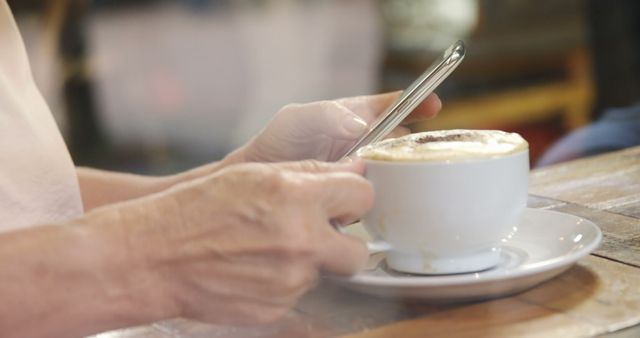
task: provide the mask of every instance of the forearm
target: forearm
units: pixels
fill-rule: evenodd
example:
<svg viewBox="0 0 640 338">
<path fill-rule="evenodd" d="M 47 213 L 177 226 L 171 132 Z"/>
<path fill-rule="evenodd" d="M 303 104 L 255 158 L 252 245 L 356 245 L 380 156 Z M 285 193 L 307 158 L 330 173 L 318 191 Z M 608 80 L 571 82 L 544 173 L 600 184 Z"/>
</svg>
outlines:
<svg viewBox="0 0 640 338">
<path fill-rule="evenodd" d="M 163 191 L 177 184 L 210 174 L 226 166 L 244 161 L 242 150 L 237 150 L 226 157 L 222 161 L 210 163 L 178 174 L 166 176 L 146 176 L 126 173 L 122 173 L 89 168 L 77 167 L 77 173 L 84 207 L 86 211 L 106 205 L 134 199 Z"/>
<path fill-rule="evenodd" d="M 170 307 L 161 302 L 162 295 L 156 281 L 152 280 L 143 263 L 123 244 L 127 242 L 120 214 L 111 210 L 102 210 L 83 217 L 72 224 L 44 226 L 0 235 L 0 298 L 2 302 L 0 309 L 0 331 L 16 337 L 75 337 L 126 326 L 131 326 L 171 317 Z"/>
<path fill-rule="evenodd" d="M 84 207 L 86 211 L 102 206 L 137 198 L 163 190 L 171 186 L 175 178 L 172 176 L 161 177 L 145 176 L 132 174 L 107 171 L 89 168 L 77 168 L 77 174 L 81 192 Z"/>
</svg>

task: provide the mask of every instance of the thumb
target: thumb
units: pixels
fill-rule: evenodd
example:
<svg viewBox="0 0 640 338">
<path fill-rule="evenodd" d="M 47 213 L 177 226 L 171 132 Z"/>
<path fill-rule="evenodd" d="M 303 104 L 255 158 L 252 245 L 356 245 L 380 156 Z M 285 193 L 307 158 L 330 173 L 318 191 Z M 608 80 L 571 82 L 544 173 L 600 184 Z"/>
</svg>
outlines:
<svg viewBox="0 0 640 338">
<path fill-rule="evenodd" d="M 353 159 L 355 160 L 336 162 L 324 162 L 313 160 L 308 160 L 293 162 L 283 162 L 276 165 L 285 170 L 289 170 L 299 172 L 317 173 L 348 172 L 363 175 L 365 170 L 364 162 L 358 159 Z"/>
<path fill-rule="evenodd" d="M 296 133 L 300 137 L 322 134 L 336 139 L 347 140 L 353 140 L 358 138 L 368 130 L 368 126 L 366 122 L 352 111 L 342 104 L 336 101 L 321 101 L 305 104 L 290 106 L 287 113 L 293 123 L 290 127 L 292 132 Z"/>
</svg>

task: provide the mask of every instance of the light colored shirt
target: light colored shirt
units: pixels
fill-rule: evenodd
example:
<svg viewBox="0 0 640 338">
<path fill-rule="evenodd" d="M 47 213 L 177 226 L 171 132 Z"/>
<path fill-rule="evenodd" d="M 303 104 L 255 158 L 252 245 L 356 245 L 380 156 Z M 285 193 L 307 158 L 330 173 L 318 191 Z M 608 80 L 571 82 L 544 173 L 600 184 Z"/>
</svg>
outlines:
<svg viewBox="0 0 640 338">
<path fill-rule="evenodd" d="M 82 214 L 83 210 L 76 172 L 71 158 L 49 109 L 33 80 L 24 45 L 6 0 L 0 0 L 0 232 L 44 224 L 50 224 L 67 220 Z"/>
</svg>

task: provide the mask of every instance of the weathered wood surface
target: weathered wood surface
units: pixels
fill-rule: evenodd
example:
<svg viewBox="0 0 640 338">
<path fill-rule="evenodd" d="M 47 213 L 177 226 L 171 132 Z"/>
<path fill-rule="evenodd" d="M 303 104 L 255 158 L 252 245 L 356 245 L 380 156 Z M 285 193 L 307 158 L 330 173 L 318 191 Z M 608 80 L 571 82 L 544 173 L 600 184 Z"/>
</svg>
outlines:
<svg viewBox="0 0 640 338">
<path fill-rule="evenodd" d="M 383 326 L 372 330 L 349 335 L 349 337 L 373 338 L 382 337 L 497 337 L 579 337 L 592 336 L 611 332 L 640 323 L 640 295 L 637 286 L 640 281 L 640 269 L 623 264 L 610 261 L 600 257 L 590 256 L 562 275 L 528 291 L 511 297 L 452 308 Z"/>
<path fill-rule="evenodd" d="M 548 167 L 533 171 L 531 175 L 530 193 L 540 196 L 573 203 L 594 209 L 636 218 L 640 218 L 640 147 L 635 147 L 622 151 L 593 157 Z"/>
<path fill-rule="evenodd" d="M 325 283 L 305 297 L 300 304 L 288 317 L 273 325 L 256 328 L 239 328 L 207 325 L 179 319 L 106 334 L 100 338 L 183 337 L 325 337 L 345 335 L 351 337 L 560 337 L 580 337 L 606 334 L 611 337 L 640 337 L 640 297 L 640 146 L 623 151 L 566 163 L 533 171 L 531 179 L 529 207 L 555 210 L 590 219 L 600 226 L 604 234 L 603 244 L 594 254 L 582 260 L 567 272 L 526 292 L 513 296 L 490 301 L 452 305 L 434 305 L 386 300 L 359 294 Z"/>
</svg>

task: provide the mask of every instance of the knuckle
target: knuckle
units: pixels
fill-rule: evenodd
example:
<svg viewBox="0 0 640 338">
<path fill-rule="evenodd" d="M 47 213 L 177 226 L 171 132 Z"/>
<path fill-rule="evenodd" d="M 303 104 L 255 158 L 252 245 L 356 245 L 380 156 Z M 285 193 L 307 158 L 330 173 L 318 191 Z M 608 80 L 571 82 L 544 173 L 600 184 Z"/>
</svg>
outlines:
<svg viewBox="0 0 640 338">
<path fill-rule="evenodd" d="M 284 173 L 282 171 L 274 170 L 270 168 L 264 171 L 264 173 L 260 179 L 259 184 L 269 196 L 278 197 L 286 196 L 291 189 L 291 184 Z"/>
<path fill-rule="evenodd" d="M 298 295 L 301 291 L 306 290 L 309 286 L 313 285 L 314 279 L 304 266 L 299 268 L 293 268 L 288 270 L 282 277 L 280 285 L 285 293 L 292 295 Z"/>
<path fill-rule="evenodd" d="M 307 259 L 312 256 L 314 251 L 313 246 L 313 240 L 311 235 L 309 232 L 302 230 L 295 230 L 286 232 L 286 240 L 282 246 L 282 250 L 283 256 L 287 257 L 294 260 L 303 260 Z M 297 228 L 305 228 L 299 224 L 298 224 Z"/>
<path fill-rule="evenodd" d="M 326 112 L 335 109 L 336 106 L 334 102 L 329 100 L 322 100 L 324 101 L 319 101 L 315 102 L 315 105 L 320 108 L 321 108 L 322 112 Z"/>
<path fill-rule="evenodd" d="M 283 188 L 285 188 L 285 194 L 294 202 L 302 199 L 306 199 L 308 192 L 309 186 L 299 177 L 294 178 L 293 175 L 289 175 L 289 177 L 283 179 Z"/>
<path fill-rule="evenodd" d="M 291 104 L 287 104 L 280 109 L 279 113 L 282 114 L 289 114 L 294 113 L 300 109 L 301 105 L 302 104 L 294 103 L 289 103 Z"/>
<path fill-rule="evenodd" d="M 307 159 L 299 162 L 300 166 L 301 166 L 302 170 L 309 172 L 323 172 L 327 165 L 322 162 L 315 160 L 311 159 Z"/>
<path fill-rule="evenodd" d="M 270 171 L 267 178 L 272 182 L 274 191 L 278 193 L 282 193 L 286 192 L 291 184 L 286 175 L 281 171 Z"/>
<path fill-rule="evenodd" d="M 322 108 L 323 111 L 328 113 L 329 112 L 339 111 L 343 111 L 347 108 L 343 105 L 337 101 L 328 100 L 326 101 L 322 101 L 319 103 Z"/>
<path fill-rule="evenodd" d="M 318 177 L 312 175 L 296 173 L 292 173 L 286 178 L 285 187 L 286 191 L 284 192 L 292 204 L 296 205 L 303 204 L 308 206 L 310 201 L 312 201 L 316 199 L 319 193 L 320 186 L 318 183 Z M 316 164 L 308 164 L 312 166 Z"/>
</svg>

